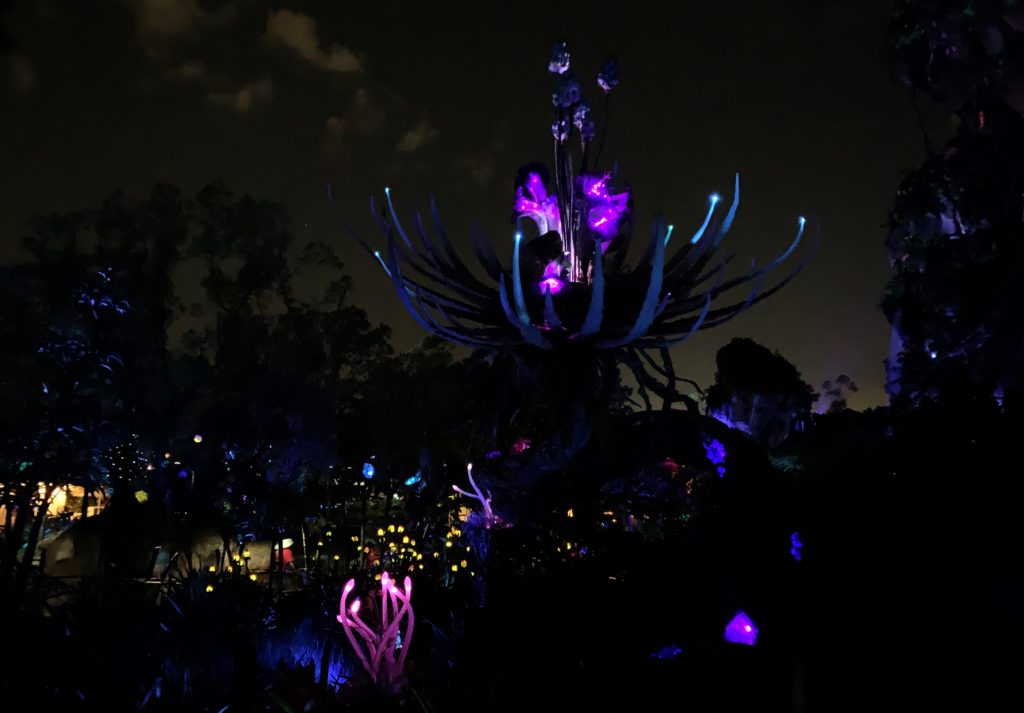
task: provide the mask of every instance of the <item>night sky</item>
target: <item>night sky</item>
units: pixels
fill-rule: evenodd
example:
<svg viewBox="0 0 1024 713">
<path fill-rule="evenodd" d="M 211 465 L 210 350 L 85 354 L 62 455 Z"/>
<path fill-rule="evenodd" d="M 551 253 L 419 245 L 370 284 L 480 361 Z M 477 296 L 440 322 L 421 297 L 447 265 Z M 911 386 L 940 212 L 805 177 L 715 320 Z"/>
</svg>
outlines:
<svg viewBox="0 0 1024 713">
<path fill-rule="evenodd" d="M 468 246 L 469 222 L 477 218 L 502 252 L 510 250 L 512 183 L 517 167 L 530 160 L 550 161 L 550 80 L 545 69 L 553 41 L 565 38 L 573 51 L 573 66 L 595 108 L 602 103 L 593 79 L 603 57 L 613 51 L 622 61 L 622 83 L 614 92 L 607 155 L 619 160 L 621 176 L 633 185 L 640 236 L 660 210 L 681 230 L 701 223 L 709 192 L 730 195 L 732 174 L 741 172 L 743 199 L 726 248 L 763 262 L 786 247 L 801 213 L 821 228 L 822 242 L 813 263 L 792 285 L 722 328 L 703 332 L 675 351 L 677 370 L 707 385 L 713 377 L 715 352 L 733 336 L 749 336 L 790 358 L 813 385 L 846 372 L 862 387 L 850 405 L 861 408 L 882 403 L 889 330 L 878 306 L 888 274 L 882 224 L 901 174 L 923 158 L 923 144 L 908 94 L 886 72 L 883 33 L 892 1 L 759 0 L 712 3 L 573 3 L 573 10 L 550 3 L 393 3 L 136 0 L 93 2 L 27 0 L 1 6 L 8 36 L 0 73 L 0 261 L 16 260 L 31 214 L 96 206 L 115 189 L 144 197 L 158 180 L 192 191 L 211 181 L 290 205 L 298 240 L 327 240 L 338 247 L 356 281 L 355 301 L 394 329 L 396 347 L 406 349 L 423 337 L 373 262 L 342 236 L 324 192 L 327 182 L 350 221 L 372 237 L 366 198 L 389 184 L 400 206 L 422 208 L 433 191 L 452 234 Z M 932 117 L 940 133 L 945 119 Z"/>
</svg>

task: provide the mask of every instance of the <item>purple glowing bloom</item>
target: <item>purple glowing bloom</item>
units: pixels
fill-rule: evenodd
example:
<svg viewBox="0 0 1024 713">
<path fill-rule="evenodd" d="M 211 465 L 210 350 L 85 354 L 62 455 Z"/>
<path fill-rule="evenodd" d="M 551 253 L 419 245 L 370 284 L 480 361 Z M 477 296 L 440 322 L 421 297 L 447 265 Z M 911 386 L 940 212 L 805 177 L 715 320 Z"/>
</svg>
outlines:
<svg viewBox="0 0 1024 713">
<path fill-rule="evenodd" d="M 556 43 L 553 47 L 548 69 L 552 74 L 563 74 L 569 69 L 571 56 L 566 41 Z"/>
<path fill-rule="evenodd" d="M 596 123 L 590 118 L 583 120 L 579 127 L 580 133 L 584 141 L 590 141 L 596 134 Z"/>
<path fill-rule="evenodd" d="M 550 231 L 560 231 L 560 222 L 559 209 L 556 196 L 549 195 L 543 181 L 538 173 L 530 172 L 525 185 L 517 188 L 514 209 L 519 216 L 526 217 L 534 221 L 542 235 Z"/>
<path fill-rule="evenodd" d="M 556 80 L 555 87 L 552 94 L 552 102 L 555 107 L 565 109 L 571 107 L 581 100 L 581 90 L 579 82 L 571 75 L 560 75 Z"/>
<path fill-rule="evenodd" d="M 501 457 L 502 453 L 500 450 L 492 450 L 485 455 L 488 460 L 493 460 Z"/>
<path fill-rule="evenodd" d="M 727 642 L 741 644 L 751 646 L 755 645 L 758 633 L 758 629 L 751 619 L 742 611 L 738 611 L 736 615 L 730 620 L 725 629 L 724 634 L 724 640 Z"/>
<path fill-rule="evenodd" d="M 552 260 L 545 268 L 541 280 L 538 285 L 541 293 L 548 292 L 553 295 L 560 293 L 565 288 L 565 283 L 561 276 L 562 274 L 562 268 L 559 260 Z"/>
<path fill-rule="evenodd" d="M 586 100 L 582 100 L 573 108 L 573 122 L 578 129 L 582 129 L 583 122 L 587 119 L 590 111 L 590 105 Z"/>
<path fill-rule="evenodd" d="M 716 466 L 716 470 L 720 478 L 725 476 L 726 469 L 724 465 L 726 457 L 726 450 L 723 444 L 717 439 L 708 439 L 704 444 L 706 455 L 709 461 Z"/>
<path fill-rule="evenodd" d="M 609 188 L 610 174 L 601 176 L 591 176 L 585 175 L 581 177 L 584 199 L 588 207 L 587 218 L 589 228 L 599 234 L 608 241 L 618 234 L 620 219 L 628 211 L 629 191 L 612 195 Z"/>
<path fill-rule="evenodd" d="M 619 82 L 619 64 L 617 58 L 611 57 L 604 62 L 598 76 L 597 82 L 601 89 L 607 93 L 611 91 Z"/>
<path fill-rule="evenodd" d="M 553 120 L 551 127 L 553 137 L 558 141 L 564 141 L 568 138 L 569 128 L 569 121 L 563 118 Z"/>
</svg>

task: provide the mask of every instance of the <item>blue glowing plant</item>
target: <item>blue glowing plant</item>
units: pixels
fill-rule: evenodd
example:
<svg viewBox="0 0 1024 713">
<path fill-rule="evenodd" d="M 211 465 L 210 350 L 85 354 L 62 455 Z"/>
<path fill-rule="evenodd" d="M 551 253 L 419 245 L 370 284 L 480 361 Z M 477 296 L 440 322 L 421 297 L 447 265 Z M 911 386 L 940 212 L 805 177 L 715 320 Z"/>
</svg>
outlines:
<svg viewBox="0 0 1024 713">
<path fill-rule="evenodd" d="M 725 269 L 733 256 L 716 257 L 724 238 L 732 226 L 739 205 L 739 177 L 735 179 L 733 198 L 724 216 L 715 216 L 720 196 L 712 195 L 700 227 L 674 252 L 668 250 L 674 227 L 656 219 L 650 240 L 639 261 L 630 268 L 624 263 L 633 228 L 631 189 L 616 189 L 617 167 L 607 171 L 599 166 L 606 125 L 597 143 L 591 109 L 570 69 L 568 46 L 561 42 L 555 48 L 548 67 L 555 79 L 553 97 L 554 178 L 541 163 L 523 166 L 515 183 L 514 212 L 517 227 L 513 234 L 511 266 L 503 262 L 479 232 L 472 235 L 473 250 L 489 281 L 478 277 L 460 256 L 443 225 L 433 197 L 430 201 L 430 230 L 419 211 L 413 214 L 407 230 L 386 187 L 383 210 L 371 198 L 371 211 L 388 244 L 384 254 L 346 228 L 383 268 L 405 308 L 425 330 L 452 342 L 474 348 L 511 349 L 524 346 L 547 350 L 588 345 L 600 351 L 612 351 L 633 370 L 641 385 L 659 387 L 662 378 L 676 382 L 667 350 L 700 330 L 719 325 L 782 288 L 805 263 L 765 290 L 765 277 L 792 255 L 803 236 L 806 221 L 800 217 L 796 236 L 787 249 L 766 265 L 727 279 Z M 602 67 L 597 83 L 607 95 L 619 82 L 618 63 L 611 59 Z M 730 291 L 746 286 L 746 297 L 713 309 L 713 303 Z M 524 234 L 524 218 L 535 224 L 538 234 L 530 239 Z M 661 365 L 647 352 L 661 350 Z"/>
<path fill-rule="evenodd" d="M 716 471 L 720 478 L 724 476 L 726 469 L 724 464 L 727 454 L 724 445 L 718 439 L 707 439 L 704 444 L 706 456 L 711 463 L 716 466 Z"/>
<path fill-rule="evenodd" d="M 790 554 L 798 562 L 802 561 L 802 555 L 801 551 L 803 547 L 799 532 L 793 532 L 790 536 L 791 545 Z"/>
</svg>

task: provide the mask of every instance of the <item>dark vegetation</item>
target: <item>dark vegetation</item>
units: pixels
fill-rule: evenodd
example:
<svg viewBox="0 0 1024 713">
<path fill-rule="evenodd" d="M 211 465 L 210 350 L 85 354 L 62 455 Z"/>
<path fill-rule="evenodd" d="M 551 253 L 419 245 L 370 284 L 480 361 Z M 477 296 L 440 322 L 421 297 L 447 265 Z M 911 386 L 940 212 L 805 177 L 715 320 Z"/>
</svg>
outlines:
<svg viewBox="0 0 1024 713">
<path fill-rule="evenodd" d="M 988 710 L 1013 699 L 1024 613 L 1018 440 L 1024 426 L 1022 302 L 1017 287 L 1022 245 L 1020 68 L 1022 15 L 1013 2 L 904 2 L 891 31 L 895 65 L 913 90 L 940 100 L 961 119 L 957 135 L 907 176 L 888 222 L 894 276 L 881 303 L 903 341 L 890 360 L 891 406 L 857 413 L 845 403 L 857 386 L 845 375 L 823 384 L 824 413 L 814 414 L 815 391 L 784 357 L 747 339 L 724 346 L 702 408 L 640 408 L 623 380 L 603 374 L 602 387 L 582 394 L 576 365 L 564 357 L 478 352 L 462 357 L 436 338 L 403 355 L 391 351 L 388 332 L 348 300 L 352 280 L 329 245 L 296 245 L 283 206 L 209 185 L 192 198 L 160 185 L 145 200 L 116 195 L 94 210 L 38 217 L 26 242 L 30 260 L 1 268 L 0 309 L 0 594 L 5 615 L 0 690 L 4 710 L 280 711 L 381 710 L 632 710 L 655 706 L 708 711 Z M 336 618 L 340 592 L 351 577 L 372 611 L 377 577 L 385 570 L 414 581 L 415 635 L 398 685 L 378 687 L 362 669 Z M 755 647 L 723 642 L 725 626 L 742 609 L 759 628 Z M 467 461 L 497 514 L 485 522 L 479 502 L 453 493 L 453 484 L 468 490 Z"/>
</svg>

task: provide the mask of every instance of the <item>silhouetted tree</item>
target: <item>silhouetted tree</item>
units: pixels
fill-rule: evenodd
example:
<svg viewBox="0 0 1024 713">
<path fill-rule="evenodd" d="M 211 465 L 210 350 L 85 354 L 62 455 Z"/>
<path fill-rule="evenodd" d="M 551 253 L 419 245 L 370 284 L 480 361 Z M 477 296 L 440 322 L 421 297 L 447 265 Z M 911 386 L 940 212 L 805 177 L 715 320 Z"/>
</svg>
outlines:
<svg viewBox="0 0 1024 713">
<path fill-rule="evenodd" d="M 779 354 L 748 338 L 735 338 L 720 349 L 716 357 L 717 370 L 714 383 L 707 393 L 707 408 L 709 414 L 752 435 L 755 439 L 770 447 L 780 444 L 795 430 L 801 429 L 816 397 L 812 387 L 804 381 L 796 367 Z"/>
<path fill-rule="evenodd" d="M 896 74 L 915 91 L 921 91 L 955 114 L 959 124 L 955 135 L 942 149 L 930 147 L 925 161 L 902 181 L 889 216 L 887 245 L 894 274 L 886 289 L 882 307 L 893 326 L 893 347 L 889 362 L 889 390 L 913 400 L 925 395 L 935 396 L 944 383 L 962 369 L 987 390 L 1007 390 L 1024 381 L 1024 307 L 1017 278 L 1024 267 L 1024 13 L 1016 3 L 1000 0 L 981 1 L 903 2 L 889 31 Z"/>
</svg>

